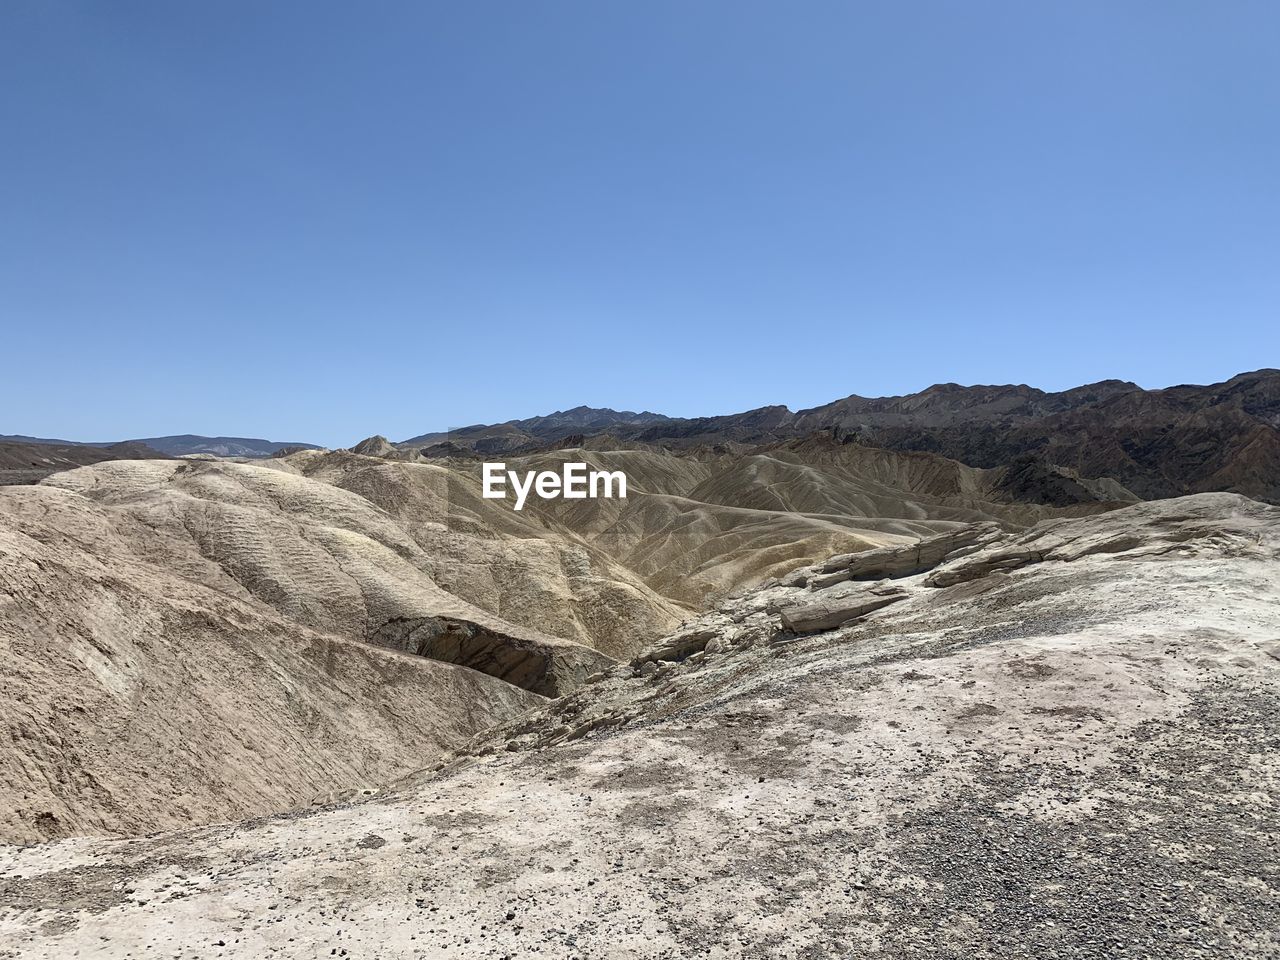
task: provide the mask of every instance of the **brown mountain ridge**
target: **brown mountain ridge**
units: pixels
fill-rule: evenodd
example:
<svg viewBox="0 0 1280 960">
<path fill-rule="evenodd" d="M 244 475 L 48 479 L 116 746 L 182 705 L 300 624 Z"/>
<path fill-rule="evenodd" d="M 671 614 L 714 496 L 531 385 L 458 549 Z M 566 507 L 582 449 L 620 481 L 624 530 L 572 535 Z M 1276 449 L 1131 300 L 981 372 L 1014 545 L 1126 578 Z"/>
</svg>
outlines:
<svg viewBox="0 0 1280 960">
<path fill-rule="evenodd" d="M 1236 492 L 1270 502 L 1280 502 L 1280 370 L 1268 367 L 1210 385 L 1182 385 L 1148 391 L 1128 381 L 1107 380 L 1053 393 L 1022 385 L 979 385 L 937 384 L 915 394 L 881 398 L 850 396 L 826 405 L 794 412 L 785 406 L 769 406 L 731 415 L 686 419 L 582 407 L 540 417 L 424 435 L 397 445 L 430 456 L 508 456 L 571 443 L 593 447 L 592 439 L 607 436 L 617 446 L 648 445 L 672 450 L 730 444 L 761 448 L 823 432 L 840 443 L 856 443 L 893 450 L 935 453 L 971 466 L 990 468 L 1032 461 L 1072 470 L 1083 480 L 1112 479 L 1145 500 L 1212 491 Z"/>
</svg>

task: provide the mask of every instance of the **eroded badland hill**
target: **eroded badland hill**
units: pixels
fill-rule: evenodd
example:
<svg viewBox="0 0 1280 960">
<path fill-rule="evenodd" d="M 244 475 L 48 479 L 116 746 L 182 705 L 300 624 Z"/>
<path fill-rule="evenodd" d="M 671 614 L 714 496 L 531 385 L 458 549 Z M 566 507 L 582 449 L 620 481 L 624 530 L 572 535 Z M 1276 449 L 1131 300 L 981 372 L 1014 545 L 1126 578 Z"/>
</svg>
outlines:
<svg viewBox="0 0 1280 960">
<path fill-rule="evenodd" d="M 1030 957 L 1275 956 L 1280 918 L 1276 823 L 1280 626 L 1280 509 L 1218 493 L 1137 505 L 1094 517 L 1046 522 L 1020 533 L 977 524 L 928 541 L 837 558 L 722 602 L 636 657 L 595 674 L 575 692 L 513 717 L 432 766 L 365 798 L 259 820 L 124 840 L 75 839 L 10 851 L 0 876 L 0 947 L 14 956 L 713 957 L 949 956 Z"/>
</svg>

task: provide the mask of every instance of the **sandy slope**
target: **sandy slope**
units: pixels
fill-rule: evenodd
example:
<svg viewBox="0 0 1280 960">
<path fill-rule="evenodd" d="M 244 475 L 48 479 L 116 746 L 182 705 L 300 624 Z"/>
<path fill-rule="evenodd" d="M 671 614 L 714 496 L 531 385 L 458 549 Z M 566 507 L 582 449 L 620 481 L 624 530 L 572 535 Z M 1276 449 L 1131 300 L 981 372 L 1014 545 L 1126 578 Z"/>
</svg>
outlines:
<svg viewBox="0 0 1280 960">
<path fill-rule="evenodd" d="M 317 794 L 381 784 L 420 765 L 491 724 L 526 709 L 542 698 L 482 673 L 310 630 L 280 616 L 267 605 L 185 578 L 167 556 L 142 556 L 120 532 L 117 519 L 77 493 L 52 488 L 14 487 L 0 491 L 0 830 L 5 840 L 28 841 L 75 833 L 139 833 L 212 820 L 250 817 L 306 804 Z"/>
<path fill-rule="evenodd" d="M 1280 842 L 1274 817 L 1280 786 L 1280 511 L 1231 495 L 1201 495 L 1008 535 L 936 569 L 889 583 L 845 582 L 828 588 L 839 602 L 855 602 L 864 591 L 902 589 L 902 600 L 838 629 L 800 636 L 781 631 L 777 611 L 816 600 L 807 586 L 774 586 L 736 600 L 686 627 L 667 646 L 698 651 L 679 662 L 637 661 L 479 740 L 443 770 L 416 776 L 366 802 L 243 824 L 122 842 L 73 840 L 8 853 L 0 870 L 0 947 L 15 956 L 384 957 L 824 957 L 849 955 L 1050 957 L 1275 956 L 1280 949 Z"/>
<path fill-rule="evenodd" d="M 464 601 L 437 584 L 433 559 L 393 516 L 358 494 L 284 471 L 230 462 L 120 461 L 55 475 L 44 486 L 73 492 L 97 505 L 120 539 L 133 550 L 198 583 L 229 594 L 265 603 L 294 623 L 328 633 L 461 663 L 549 696 L 573 686 L 605 661 L 595 650 L 511 622 Z M 454 648 L 447 627 L 458 622 L 477 634 L 464 647 Z"/>
<path fill-rule="evenodd" d="M 858 446 L 805 442 L 758 454 L 674 453 L 654 450 L 562 450 L 505 460 L 511 470 L 558 470 L 565 461 L 582 461 L 593 469 L 626 472 L 630 489 L 627 500 L 531 500 L 520 516 L 539 525 L 541 540 L 580 544 L 602 568 L 679 604 L 686 610 L 698 610 L 726 595 L 827 555 L 905 541 L 985 519 L 1018 528 L 1046 517 L 1085 514 L 1114 508 L 1119 503 L 1103 499 L 1063 508 L 1043 504 L 1000 500 L 997 471 L 979 470 L 929 454 L 899 453 Z M 438 459 L 439 469 L 453 476 L 451 515 L 466 519 L 448 521 L 457 529 L 500 529 L 513 513 L 505 502 L 479 500 L 479 462 Z M 1123 503 L 1133 497 L 1118 487 L 1114 490 Z M 649 630 L 646 642 L 662 631 Z"/>
<path fill-rule="evenodd" d="M 405 463 L 340 452 L 304 453 L 271 464 L 280 469 L 293 470 L 311 480 L 358 496 L 395 523 L 418 548 L 414 563 L 441 589 L 504 620 L 544 633 L 586 644 L 612 656 L 626 657 L 691 614 L 689 609 L 658 593 L 625 566 L 597 548 L 574 527 L 554 524 L 533 510 L 517 513 L 506 503 L 482 499 L 478 477 L 439 463 Z"/>
</svg>

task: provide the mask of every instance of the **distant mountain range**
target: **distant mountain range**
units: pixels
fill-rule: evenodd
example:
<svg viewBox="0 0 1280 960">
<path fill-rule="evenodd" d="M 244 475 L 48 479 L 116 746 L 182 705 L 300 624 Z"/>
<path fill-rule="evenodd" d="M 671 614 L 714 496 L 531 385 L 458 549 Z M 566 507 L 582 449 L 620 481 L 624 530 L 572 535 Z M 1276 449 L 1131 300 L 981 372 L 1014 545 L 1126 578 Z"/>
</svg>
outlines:
<svg viewBox="0 0 1280 960">
<path fill-rule="evenodd" d="M 1085 480 L 1113 480 L 1141 498 L 1152 499 L 1209 491 L 1228 491 L 1280 503 L 1280 370 L 1269 368 L 1239 375 L 1221 383 L 1146 390 L 1129 381 L 1108 380 L 1051 393 L 1025 385 L 978 385 L 938 384 L 913 394 L 875 399 L 855 395 L 800 412 L 778 404 L 729 415 L 694 418 L 581 406 L 541 416 L 421 434 L 393 446 L 376 437 L 357 447 L 357 452 L 404 457 L 514 457 L 558 448 L 629 449 L 650 447 L 676 451 L 706 448 L 735 453 L 820 435 L 836 443 L 936 454 L 975 467 L 1017 467 L 1012 476 L 1040 476 L 1038 464 L 1067 469 Z M 51 470 L 105 459 L 140 458 L 150 454 L 261 458 L 292 449 L 318 449 L 317 445 L 251 438 L 178 435 L 109 443 L 86 443 L 21 436 L 0 436 L 12 471 Z M 35 466 L 22 461 L 50 457 L 16 448 L 32 444 L 56 446 L 63 463 Z"/>
<path fill-rule="evenodd" d="M 423 435 L 398 444 L 427 456 L 519 454 L 557 446 L 655 446 L 674 449 L 721 445 L 760 446 L 822 433 L 841 443 L 856 443 L 894 450 L 936 453 L 972 466 L 993 467 L 1029 459 L 1071 469 L 1086 479 L 1112 478 L 1145 499 L 1216 490 L 1232 491 L 1280 503 L 1280 369 L 1262 369 L 1211 385 L 1183 385 L 1149 391 L 1127 381 L 1109 380 L 1052 393 L 1024 385 L 968 386 L 937 384 L 915 394 L 883 398 L 848 397 L 820 407 L 793 412 L 785 406 L 769 406 L 726 416 L 686 418 L 581 407 L 544 416 Z"/>
<path fill-rule="evenodd" d="M 483 437 L 507 437 L 524 441 L 553 440 L 572 434 L 593 435 L 619 427 L 643 427 L 674 422 L 673 418 L 650 412 L 617 411 L 609 408 L 593 408 L 586 406 L 579 406 L 572 409 L 520 420 L 514 420 L 494 425 L 473 425 L 450 431 L 427 433 L 402 442 L 398 446 L 433 445 L 463 436 L 479 439 Z"/>
<path fill-rule="evenodd" d="M 86 442 L 33 437 L 20 435 L 0 435 L 0 442 L 9 443 L 54 445 L 65 447 L 79 446 L 101 448 L 111 448 L 121 443 L 142 445 L 169 456 L 181 456 L 193 454 L 207 454 L 224 457 L 241 457 L 256 458 L 269 457 L 287 448 L 319 449 L 315 444 L 280 442 L 256 438 L 230 437 L 211 437 L 187 434 L 159 437 L 140 438 L 119 442 Z"/>
</svg>

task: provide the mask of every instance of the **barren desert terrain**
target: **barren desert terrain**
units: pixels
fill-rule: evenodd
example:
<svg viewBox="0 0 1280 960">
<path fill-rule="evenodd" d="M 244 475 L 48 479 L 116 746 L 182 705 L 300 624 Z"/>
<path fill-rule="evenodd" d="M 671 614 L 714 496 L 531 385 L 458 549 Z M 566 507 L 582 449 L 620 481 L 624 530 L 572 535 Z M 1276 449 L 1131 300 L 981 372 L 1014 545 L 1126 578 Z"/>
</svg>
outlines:
<svg viewBox="0 0 1280 960">
<path fill-rule="evenodd" d="M 1236 495 L 1211 494 L 1136 505 L 1091 518 L 1046 521 L 1022 533 L 970 527 L 940 560 L 912 544 L 835 559 L 726 599 L 630 660 L 598 672 L 574 693 L 521 712 L 417 772 L 370 793 L 264 818 L 123 839 L 78 838 L 11 849 L 0 876 L 0 947 L 13 957 L 514 957 L 721 957 L 944 956 L 1029 957 L 1273 956 L 1280 949 L 1276 822 L 1280 652 L 1280 510 Z M 796 630 L 817 607 L 851 614 L 841 626 Z"/>
</svg>

